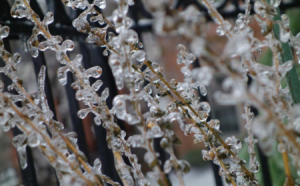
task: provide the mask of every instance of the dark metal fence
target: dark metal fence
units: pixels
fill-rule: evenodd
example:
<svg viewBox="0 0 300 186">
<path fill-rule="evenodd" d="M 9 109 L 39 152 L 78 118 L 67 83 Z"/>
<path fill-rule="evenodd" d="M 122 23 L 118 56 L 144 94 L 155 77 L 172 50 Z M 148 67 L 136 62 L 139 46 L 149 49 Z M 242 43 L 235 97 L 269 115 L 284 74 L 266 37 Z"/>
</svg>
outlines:
<svg viewBox="0 0 300 186">
<path fill-rule="evenodd" d="M 103 50 L 100 48 L 91 48 L 84 42 L 86 35 L 79 33 L 72 27 L 71 20 L 74 16 L 78 15 L 78 12 L 71 15 L 66 13 L 64 6 L 60 0 L 46 0 L 48 9 L 54 13 L 54 19 L 56 24 L 49 25 L 50 32 L 54 35 L 61 35 L 64 39 L 69 38 L 80 43 L 80 51 L 83 56 L 83 64 L 85 68 L 97 65 L 102 67 L 103 71 L 101 78 L 104 84 L 99 91 L 100 94 L 107 86 L 109 89 L 110 95 L 107 101 L 108 108 L 112 106 L 112 99 L 117 93 L 113 76 L 108 65 L 107 58 L 102 55 Z M 25 20 L 13 19 L 10 15 L 10 5 L 7 0 L 1 0 L 0 9 L 0 24 L 10 26 L 10 36 L 5 39 L 5 47 L 10 52 L 9 40 L 20 40 L 30 36 L 32 33 L 33 24 Z M 73 76 L 69 72 L 68 77 L 69 81 L 65 87 L 68 101 L 73 129 L 78 135 L 78 144 L 81 151 L 89 157 L 86 140 L 81 119 L 76 116 L 80 106 L 75 98 L 75 91 L 70 87 L 70 82 L 73 82 Z M 120 181 L 114 166 L 112 152 L 107 146 L 105 128 L 93 125 L 95 133 L 98 151 L 98 155 L 102 162 L 102 172 L 116 181 Z M 136 23 L 133 27 L 141 37 L 142 32 L 152 32 L 152 25 L 137 25 L 139 18 L 146 18 L 151 19 L 152 17 L 139 0 L 135 0 L 135 5 L 130 8 L 130 15 Z M 243 1 L 237 0 L 221 0 L 218 4 L 217 8 L 225 18 L 237 17 L 238 13 L 243 13 Z M 30 148 L 27 148 L 27 160 L 28 164 L 27 168 L 21 171 L 23 184 L 27 186 L 34 186 L 38 185 L 34 164 Z M 259 150 L 259 153 L 265 186 L 272 185 L 268 168 L 267 159 Z M 50 108 L 54 114 L 54 119 L 56 119 L 56 113 L 49 78 L 47 74 L 45 90 Z M 174 8 L 186 7 L 191 4 L 195 5 L 204 12 L 206 12 L 205 8 L 196 0 L 178 0 L 173 3 Z M 42 52 L 37 58 L 32 58 L 35 74 L 38 75 L 39 70 L 42 65 L 46 65 L 46 60 Z M 300 6 L 300 1 L 294 0 L 292 1 L 283 1 L 280 7 L 283 11 L 288 8 Z M 42 18 L 44 14 L 36 0 L 31 0 L 30 3 L 34 11 Z M 223 184 L 218 174 L 218 166 L 213 166 L 214 173 L 215 177 L 216 185 L 221 186 Z M 10 80 L 3 75 L 2 79 L 6 85 L 10 84 Z M 12 134 L 16 135 L 21 132 L 15 127 Z M 3 66 L 3 61 L 0 60 L 0 65 Z M 208 20 L 211 18 L 205 13 Z M 121 121 L 120 124 L 121 128 L 123 128 Z M 157 150 L 162 153 L 158 147 Z M 156 143 L 160 143 L 156 139 Z M 229 5 L 232 8 L 228 9 Z M 156 144 L 155 146 L 160 146 Z"/>
</svg>

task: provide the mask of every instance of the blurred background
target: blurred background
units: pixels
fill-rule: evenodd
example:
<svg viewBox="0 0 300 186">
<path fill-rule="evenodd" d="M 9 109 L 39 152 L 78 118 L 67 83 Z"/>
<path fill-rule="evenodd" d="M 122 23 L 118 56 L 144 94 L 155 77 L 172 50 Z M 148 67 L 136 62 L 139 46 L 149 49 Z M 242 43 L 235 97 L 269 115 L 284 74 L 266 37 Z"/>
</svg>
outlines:
<svg viewBox="0 0 300 186">
<path fill-rule="evenodd" d="M 149 60 L 157 62 L 164 68 L 163 74 L 167 80 L 176 79 L 180 82 L 184 78 L 180 70 L 181 66 L 176 64 L 177 46 L 179 44 L 189 45 L 186 41 L 177 36 L 159 36 L 152 32 L 151 28 L 146 26 L 140 33 L 140 37 L 142 41 Z M 201 185 L 210 186 L 216 185 L 216 180 L 211 162 L 206 162 L 202 160 L 201 150 L 206 148 L 202 143 L 195 145 L 193 142 L 193 136 L 185 136 L 181 131 L 178 125 L 174 125 L 173 129 L 183 144 L 174 147 L 178 158 L 187 160 L 192 167 L 191 172 L 184 176 L 187 186 Z M 220 106 L 211 98 L 214 92 L 222 89 L 221 85 L 225 75 L 220 74 L 216 74 L 212 82 L 208 88 L 208 96 L 201 98 L 210 102 L 212 109 L 212 118 L 220 120 L 221 124 L 222 138 L 234 135 L 243 141 L 246 136 L 246 132 L 244 126 L 244 122 L 241 117 L 243 110 L 243 106 Z M 53 97 L 53 101 L 56 114 L 57 120 L 65 124 L 65 132 L 73 131 L 72 118 L 72 112 L 69 107 L 67 89 L 58 83 L 56 72 L 60 65 L 56 60 L 52 51 L 45 51 L 44 56 L 47 67 L 49 81 L 52 88 L 51 92 Z M 19 166 L 16 152 L 11 142 L 13 135 L 11 131 L 6 133 L 0 130 L 0 185 L 7 186 L 22 185 L 22 178 Z M 28 92 L 33 92 L 37 90 L 36 76 L 34 72 L 35 67 L 26 42 L 31 34 L 25 33 L 13 33 L 13 37 L 9 39 L 9 42 L 12 52 L 19 52 L 22 57 L 22 61 L 17 67 L 20 78 L 24 80 L 24 86 Z M 32 149 L 32 153 L 34 165 L 37 176 L 38 185 L 46 186 L 56 185 L 56 178 L 53 170 L 49 165 L 47 161 L 37 149 Z M 101 155 L 99 153 L 103 147 L 99 143 L 97 136 L 97 129 L 93 124 L 93 116 L 90 114 L 87 118 L 82 121 L 88 154 L 90 162 Z M 227 40 L 225 36 L 221 37 L 215 34 L 217 25 L 210 21 L 206 23 L 205 33 L 208 45 L 217 53 L 221 55 Z M 282 160 L 280 154 L 274 154 L 267 159 L 272 183 L 275 186 L 283 185 L 284 177 Z M 84 37 L 65 34 L 63 39 L 72 39 L 76 44 L 74 51 L 70 52 L 70 59 L 74 58 L 76 54 L 81 53 L 85 50 L 89 53 L 90 57 L 96 57 L 91 53 L 95 52 L 102 57 L 102 51 L 94 46 L 85 43 L 83 50 Z M 227 18 L 232 24 L 237 15 L 233 2 L 237 2 L 242 11 L 243 5 L 243 1 L 226 1 L 220 0 L 215 2 L 215 6 L 223 6 L 221 9 L 224 14 L 228 13 Z M 300 9 L 296 7 L 288 7 L 283 10 L 290 18 L 290 25 L 293 35 L 297 34 L 300 30 L 299 17 L 300 19 Z M 47 0 L 36 0 L 44 14 L 58 4 L 60 0 L 54 0 L 55 4 Z M 144 149 L 132 149 L 133 153 L 137 154 L 144 171 L 149 171 L 148 166 L 143 161 Z M 271 51 L 265 50 L 259 57 L 260 62 L 266 64 L 271 64 Z M 250 24 L 254 31 L 256 37 L 261 38 L 260 29 L 254 19 L 251 19 Z M 114 2 L 107 0 L 107 8 L 103 13 L 109 17 L 111 11 L 117 6 Z M 121 123 L 123 129 L 130 135 L 134 134 L 137 130 L 134 126 L 130 126 L 125 123 Z M 73 11 L 68 8 L 63 8 L 71 19 L 78 15 L 79 11 Z M 242 159 L 248 160 L 247 153 L 247 145 L 244 145 L 240 153 Z M 174 186 L 179 185 L 173 172 L 169 176 Z M 10 25 L 5 19 L 3 15 L 0 19 L 0 25 Z M 108 78 L 104 81 L 114 87 L 114 81 Z M 264 185 L 260 170 L 258 177 L 262 185 Z M 162 98 L 161 104 L 169 102 L 168 98 Z M 162 159 L 168 158 L 168 154 L 162 154 Z M 107 57 L 100 59 L 107 63 Z M 125 93 L 126 89 L 118 92 L 120 94 Z M 60 23 L 59 20 L 55 20 L 54 24 Z M 151 19 L 143 21 L 151 23 Z M 11 6 L 14 0 L 9 0 Z M 136 12 L 131 12 L 131 17 Z M 84 106 L 79 103 L 79 108 Z M 0 15 L 5 13 L 0 11 Z M 229 14 L 231 11 L 236 13 Z M 155 182 L 150 185 L 156 185 Z"/>
</svg>

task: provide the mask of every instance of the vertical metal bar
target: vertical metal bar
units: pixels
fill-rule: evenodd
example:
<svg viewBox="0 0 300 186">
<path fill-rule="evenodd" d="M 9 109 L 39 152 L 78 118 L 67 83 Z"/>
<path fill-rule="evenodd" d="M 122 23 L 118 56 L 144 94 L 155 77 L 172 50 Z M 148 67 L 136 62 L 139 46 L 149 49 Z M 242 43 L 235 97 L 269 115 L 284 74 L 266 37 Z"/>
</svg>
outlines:
<svg viewBox="0 0 300 186">
<path fill-rule="evenodd" d="M 258 153 L 260 164 L 261 169 L 262 173 L 263 181 L 264 186 L 267 186 L 272 185 L 271 175 L 270 173 L 268 161 L 268 157 L 264 155 L 259 146 L 260 145 L 257 145 Z M 251 106 L 250 108 L 254 115 L 255 118 L 259 113 L 257 109 L 255 107 Z M 252 79 L 248 74 L 248 80 L 247 84 L 249 87 L 250 83 L 251 85 Z"/>
<path fill-rule="evenodd" d="M 75 100 L 75 95 L 76 91 L 71 88 L 71 83 L 75 81 L 74 80 L 72 73 L 68 73 L 67 76 L 68 81 L 65 87 L 66 92 L 68 101 L 70 115 L 74 132 L 76 132 L 78 139 L 77 143 L 80 150 L 85 154 L 89 161 L 90 160 L 84 130 L 83 125 L 81 119 L 77 117 L 77 112 L 79 109 L 79 105 L 76 99 Z M 63 6 L 61 1 L 50 1 L 46 0 L 48 6 L 50 4 L 53 6 L 54 10 L 54 16 L 55 22 L 58 22 L 64 25 L 67 25 L 71 23 L 71 22 L 66 13 Z"/>
<path fill-rule="evenodd" d="M 31 149 L 27 146 L 26 149 L 27 163 L 27 167 L 24 169 L 20 168 L 20 171 L 22 179 L 24 185 L 29 186 L 36 186 L 38 185 L 36 175 L 34 164 L 34 161 L 32 155 Z M 8 91 L 6 87 L 12 83 L 11 79 L 2 73 L 1 76 L 1 78 L 5 86 L 5 92 L 9 92 L 13 94 L 17 94 L 16 90 Z M 12 128 L 13 135 L 16 136 L 23 133 L 16 127 Z M 9 41 L 7 40 L 8 39 L 4 40 L 5 47 L 8 52 L 11 52 Z M 0 57 L 0 66 L 5 66 L 5 64 Z M 16 104 L 19 108 L 20 107 L 22 106 L 21 102 L 17 102 Z"/>
<path fill-rule="evenodd" d="M 104 89 L 104 88 L 108 87 L 110 93 L 108 98 L 106 101 L 109 108 L 113 107 L 112 106 L 112 101 L 115 95 L 117 95 L 117 90 L 115 86 L 115 82 L 112 74 L 108 65 L 107 58 L 105 59 L 102 54 L 103 50 L 98 48 L 93 48 L 89 50 L 85 42 L 80 42 L 80 50 L 83 57 L 83 65 L 85 69 L 87 69 L 93 66 L 100 66 L 102 69 L 102 74 L 100 78 L 103 82 L 103 84 L 98 92 L 100 94 Z M 115 168 L 114 163 L 114 159 L 112 151 L 108 147 L 106 139 L 106 130 L 102 126 L 98 126 L 93 123 L 97 145 L 98 152 L 102 163 L 102 170 L 104 174 L 110 177 L 115 181 L 122 183 Z M 91 79 L 90 82 L 93 83 L 95 82 L 95 79 Z"/>
<path fill-rule="evenodd" d="M 270 172 L 269 168 L 268 157 L 264 155 L 264 154 L 260 148 L 259 145 L 257 145 L 258 153 L 260 164 L 261 170 L 263 181 L 263 185 L 266 186 L 272 185 L 272 181 Z M 256 116 L 258 115 L 258 110 L 256 108 L 252 107 L 251 108 L 251 112 L 253 112 L 255 117 Z M 250 81 L 250 83 L 252 79 L 248 77 L 248 79 L 251 79 L 248 82 Z"/>
<path fill-rule="evenodd" d="M 88 159 L 89 160 L 90 160 L 84 131 L 83 124 L 80 118 L 78 118 L 77 113 L 77 112 L 79 109 L 79 105 L 75 97 L 75 93 L 77 93 L 71 87 L 71 83 L 74 82 L 74 79 L 72 74 L 68 72 L 67 77 L 68 81 L 65 87 L 66 92 L 68 101 L 70 117 L 71 117 L 73 129 L 75 133 L 76 132 L 78 139 L 77 143 L 80 150 L 85 154 Z"/>
<path fill-rule="evenodd" d="M 271 186 L 272 184 L 272 183 L 269 167 L 268 161 L 268 157 L 264 155 L 259 146 L 258 144 L 257 148 L 258 146 L 257 150 L 258 148 L 258 153 L 260 161 L 260 165 L 262 173 L 263 183 L 264 186 Z"/>
<path fill-rule="evenodd" d="M 2 22 L 10 20 L 11 22 L 12 18 L 10 15 L 10 6 L 9 4 L 6 0 L 1 2 L 0 11 L 0 21 L 4 21 Z"/>
</svg>

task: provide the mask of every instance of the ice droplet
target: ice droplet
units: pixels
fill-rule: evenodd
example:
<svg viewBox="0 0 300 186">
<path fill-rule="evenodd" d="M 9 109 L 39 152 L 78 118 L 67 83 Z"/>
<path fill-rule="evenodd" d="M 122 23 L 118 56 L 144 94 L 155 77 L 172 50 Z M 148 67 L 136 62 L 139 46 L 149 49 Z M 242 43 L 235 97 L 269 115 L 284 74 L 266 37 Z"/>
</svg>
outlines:
<svg viewBox="0 0 300 186">
<path fill-rule="evenodd" d="M 96 116 L 95 118 L 94 116 L 94 121 L 97 126 L 100 126 L 102 122 L 101 117 L 100 116 Z"/>
<path fill-rule="evenodd" d="M 92 88 L 96 91 L 98 91 L 101 86 L 102 86 L 103 82 L 101 80 L 97 80 L 94 84 L 93 82 Z"/>
<path fill-rule="evenodd" d="M 77 114 L 80 119 L 84 119 L 91 110 L 92 109 L 87 108 L 89 109 L 82 109 L 77 112 Z"/>
<path fill-rule="evenodd" d="M 167 160 L 164 164 L 163 169 L 164 167 L 164 172 L 167 174 L 171 172 L 173 165 L 171 161 L 169 160 L 171 159 Z"/>
<path fill-rule="evenodd" d="M 22 169 L 25 169 L 27 166 L 26 148 L 27 144 L 26 143 L 27 136 L 24 134 L 20 134 L 16 136 L 12 139 L 12 142 L 15 147 L 17 151 L 20 165 Z"/>
<path fill-rule="evenodd" d="M 69 67 L 67 66 L 62 66 L 64 67 L 60 67 L 57 71 L 57 74 L 59 82 L 63 85 L 66 85 L 67 83 L 67 72 L 70 71 Z"/>
</svg>

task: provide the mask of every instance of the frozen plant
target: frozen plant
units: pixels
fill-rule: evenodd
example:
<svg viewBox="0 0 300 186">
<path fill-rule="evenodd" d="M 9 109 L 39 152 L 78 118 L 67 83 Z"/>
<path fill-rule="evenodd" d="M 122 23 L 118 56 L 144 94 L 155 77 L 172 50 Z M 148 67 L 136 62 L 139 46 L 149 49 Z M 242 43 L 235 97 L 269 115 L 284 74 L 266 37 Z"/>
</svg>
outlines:
<svg viewBox="0 0 300 186">
<path fill-rule="evenodd" d="M 59 82 L 63 85 L 67 84 L 67 73 L 71 72 L 76 79 L 71 86 L 76 92 L 76 99 L 84 104 L 85 108 L 76 112 L 79 118 L 84 119 L 89 113 L 93 113 L 95 124 L 106 128 L 108 147 L 112 150 L 116 169 L 123 183 L 117 183 L 101 172 L 101 161 L 97 158 L 92 166 L 88 164 L 85 155 L 78 149 L 76 132 L 62 133 L 63 124 L 53 119 L 53 113 L 49 108 L 45 92 L 45 66 L 40 69 L 37 92 L 29 93 L 25 90 L 16 72 L 16 66 L 21 60 L 20 53 L 11 54 L 5 48 L 3 40 L 9 35 L 9 27 L 0 25 L 0 56 L 6 65 L 0 68 L 0 72 L 6 75 L 12 81 L 11 85 L 0 84 L 0 126 L 5 131 L 9 131 L 13 126 L 18 128 L 23 132 L 12 139 L 18 153 L 21 168 L 26 168 L 26 147 L 39 148 L 54 168 L 61 185 L 110 185 L 142 186 L 151 185 L 142 171 L 136 155 L 131 152 L 131 148 L 145 148 L 144 159 L 151 169 L 146 175 L 162 186 L 172 185 L 166 174 L 174 170 L 181 186 L 185 185 L 183 177 L 190 169 L 189 163 L 176 157 L 173 147 L 179 141 L 171 127 L 176 121 L 185 135 L 193 135 L 195 143 L 203 142 L 207 148 L 201 152 L 204 161 L 210 160 L 220 167 L 219 174 L 232 186 L 259 185 L 255 174 L 260 169 L 254 149 L 257 142 L 268 156 L 276 149 L 281 153 L 284 161 L 286 178 L 285 185 L 294 185 L 295 181 L 291 174 L 289 156 L 300 174 L 300 122 L 299 101 L 295 86 L 300 85 L 296 75 L 295 66 L 290 47 L 294 48 L 298 57 L 300 53 L 299 33 L 296 37 L 291 34 L 287 14 L 280 15 L 278 7 L 281 0 L 255 0 L 254 5 L 255 15 L 250 15 L 250 0 L 245 0 L 245 13 L 239 14 L 234 23 L 225 20 L 212 4 L 212 0 L 199 0 L 207 9 L 210 16 L 217 25 L 216 32 L 219 36 L 227 36 L 227 42 L 223 52 L 219 55 L 212 50 L 206 41 L 205 29 L 207 22 L 204 14 L 191 4 L 183 10 L 172 9 L 168 0 L 142 1 L 153 17 L 153 27 L 156 34 L 182 37 L 189 45 L 191 52 L 182 44 L 178 45 L 177 62 L 184 77 L 182 82 L 175 79 L 166 80 L 162 73 L 163 69 L 158 63 L 148 60 L 137 32 L 132 29 L 135 23 L 128 15 L 129 6 L 135 5 L 133 0 L 114 0 L 117 5 L 108 18 L 100 11 L 106 8 L 106 0 L 61 0 L 68 7 L 81 10 L 79 16 L 73 20 L 72 25 L 80 32 L 87 34 L 86 42 L 105 48 L 103 55 L 107 56 L 118 90 L 128 89 L 128 94 L 121 94 L 114 97 L 111 110 L 106 103 L 109 93 L 108 88 L 104 89 L 99 97 L 97 92 L 103 83 L 100 79 L 91 84 L 90 78 L 100 78 L 103 68 L 96 66 L 86 69 L 82 65 L 82 55 L 78 53 L 72 61 L 67 52 L 74 50 L 74 42 L 70 40 L 63 40 L 61 36 L 51 34 L 48 27 L 54 20 L 53 12 L 49 12 L 41 19 L 30 6 L 30 0 L 16 0 L 10 12 L 13 18 L 26 18 L 34 24 L 32 34 L 28 41 L 29 48 L 32 56 L 37 57 L 39 53 L 48 50 L 54 51 L 56 60 L 62 65 L 57 72 Z M 217 118 L 209 119 L 211 108 L 209 103 L 200 99 L 208 94 L 207 88 L 216 72 L 227 75 L 222 85 L 224 90 L 214 93 L 214 97 L 217 102 L 224 105 L 237 104 L 243 105 L 244 111 L 243 116 L 248 135 L 245 141 L 248 145 L 248 152 L 250 156 L 249 164 L 238 156 L 243 142 L 234 136 L 221 139 L 220 122 Z M 266 48 L 270 48 L 273 54 L 271 66 L 260 64 L 254 55 Z M 154 149 L 154 138 L 161 138 L 160 145 L 170 156 L 162 166 Z M 129 136 L 116 124 L 117 118 L 139 129 L 139 134 Z M 250 20 L 255 19 L 260 26 L 264 40 L 254 37 L 254 31 L 249 25 Z M 195 62 L 198 57 L 202 67 L 192 69 L 191 64 Z M 163 106 L 159 105 L 162 97 L 169 97 L 169 103 Z M 286 77 L 289 83 L 286 88 L 281 88 L 281 82 Z M 256 107 L 260 112 L 255 118 L 250 106 Z M 123 156 L 128 158 L 129 164 L 124 163 Z M 145 102 L 148 110 L 141 109 Z M 272 148 L 278 142 L 278 149 Z M 17 94 L 10 93 L 13 89 Z"/>
</svg>

